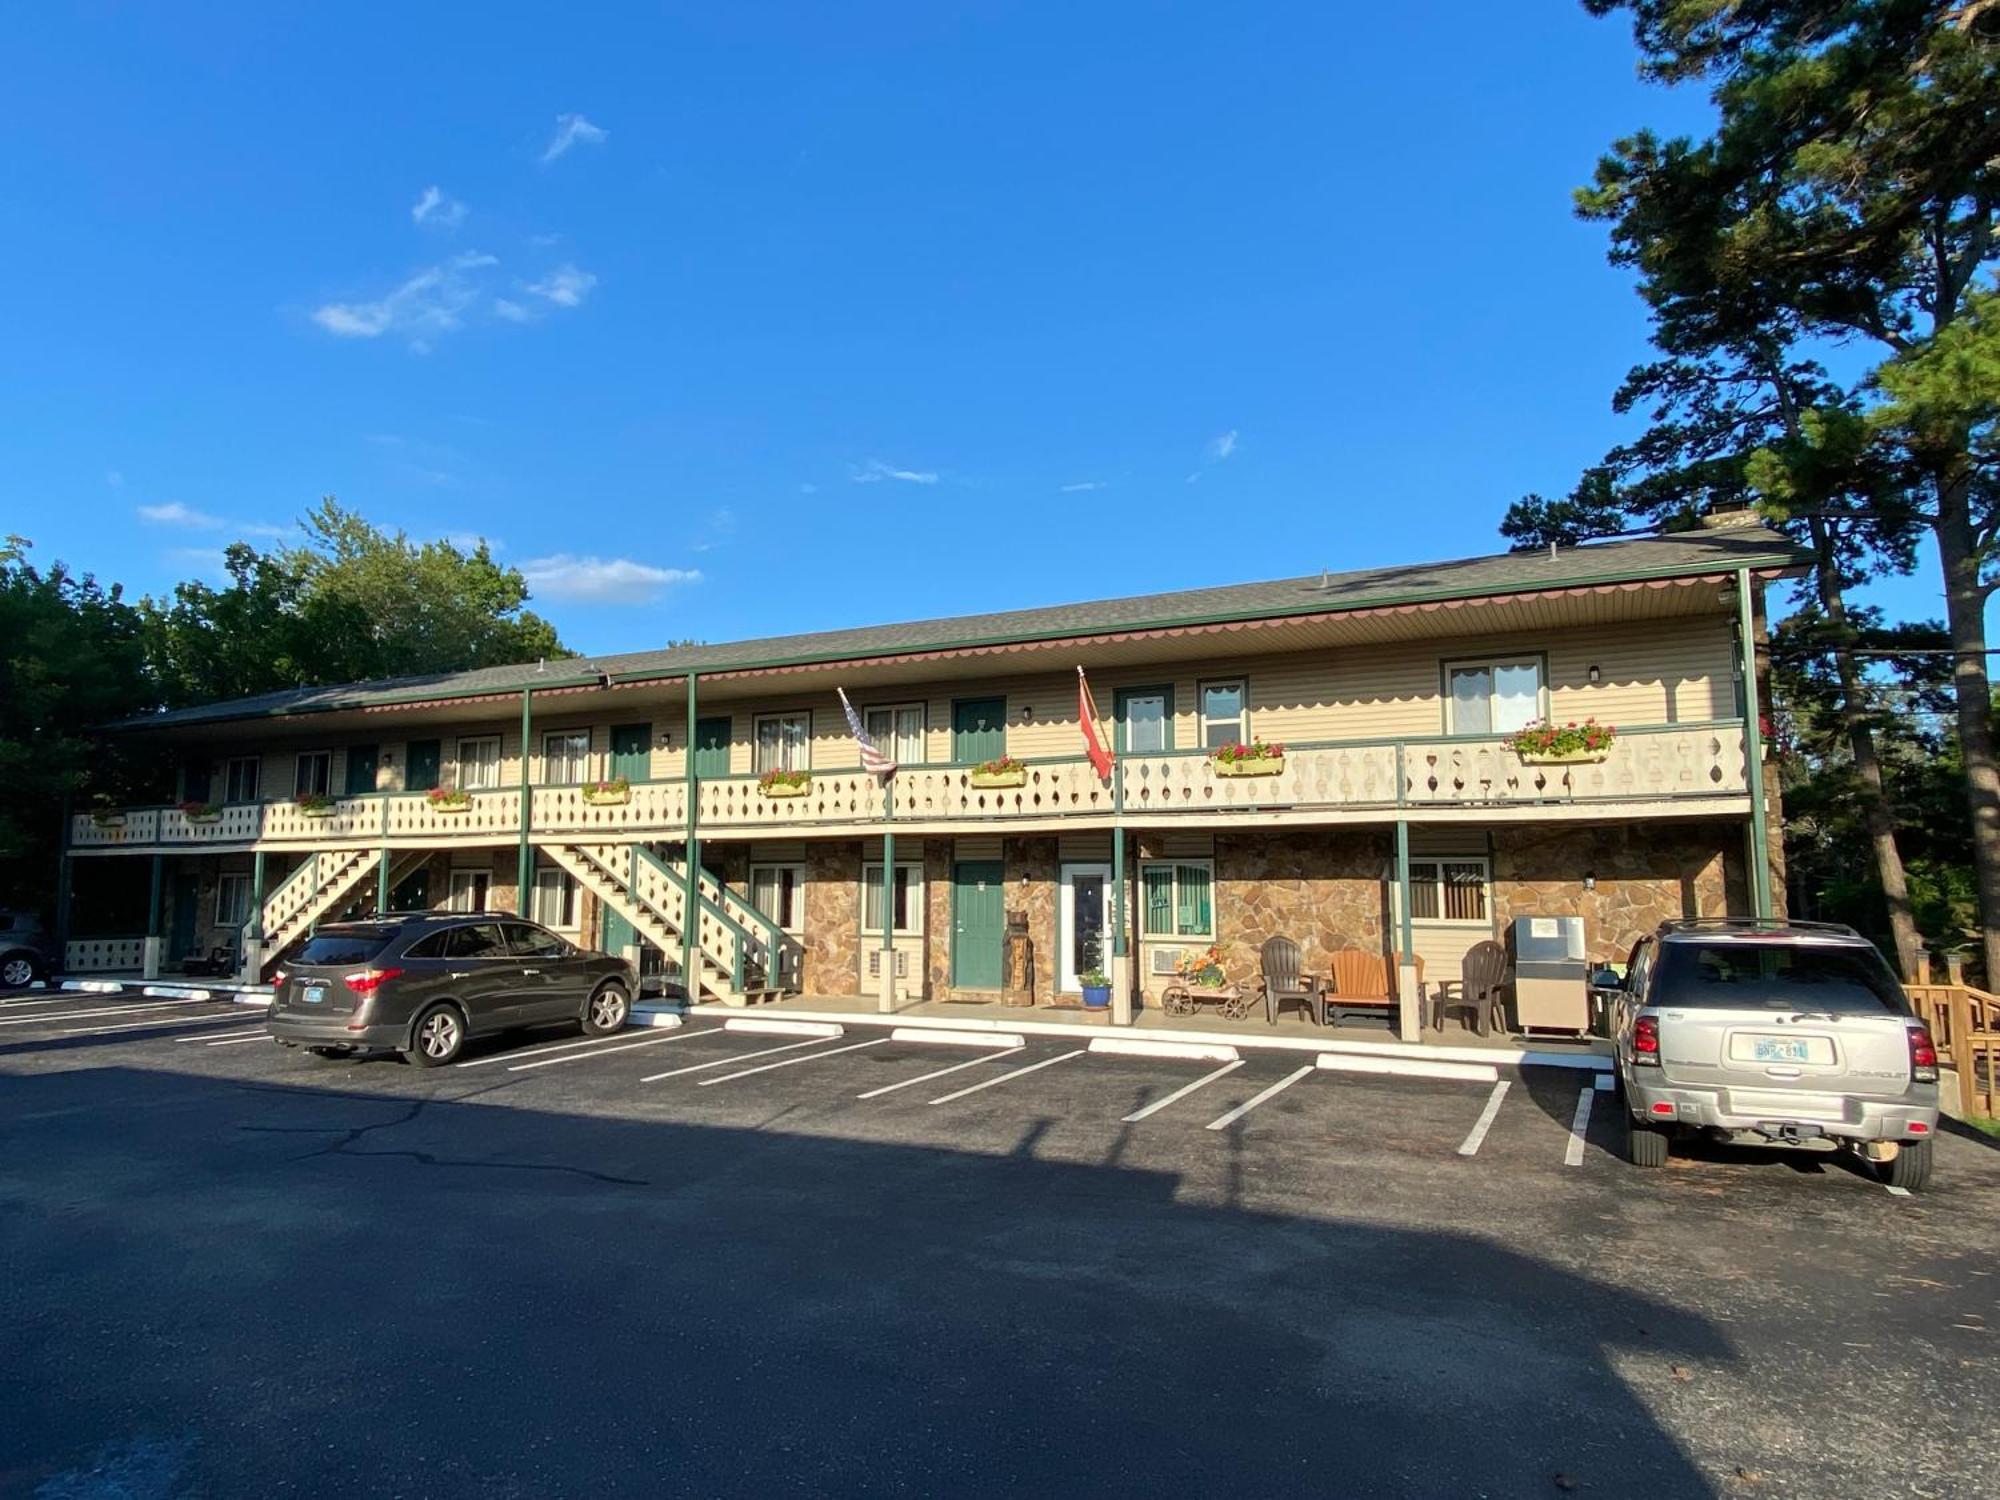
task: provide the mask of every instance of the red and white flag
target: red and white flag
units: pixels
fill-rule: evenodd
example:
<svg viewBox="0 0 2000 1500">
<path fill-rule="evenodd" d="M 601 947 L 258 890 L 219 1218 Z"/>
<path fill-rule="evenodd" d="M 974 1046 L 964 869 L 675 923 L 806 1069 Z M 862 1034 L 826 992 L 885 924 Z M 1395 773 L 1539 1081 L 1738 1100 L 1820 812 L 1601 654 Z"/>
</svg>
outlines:
<svg viewBox="0 0 2000 1500">
<path fill-rule="evenodd" d="M 1086 753 L 1100 778 L 1110 778 L 1114 758 L 1111 751 L 1107 749 L 1098 729 L 1098 713 L 1083 669 L 1078 666 L 1079 685 L 1078 712 Z"/>
</svg>

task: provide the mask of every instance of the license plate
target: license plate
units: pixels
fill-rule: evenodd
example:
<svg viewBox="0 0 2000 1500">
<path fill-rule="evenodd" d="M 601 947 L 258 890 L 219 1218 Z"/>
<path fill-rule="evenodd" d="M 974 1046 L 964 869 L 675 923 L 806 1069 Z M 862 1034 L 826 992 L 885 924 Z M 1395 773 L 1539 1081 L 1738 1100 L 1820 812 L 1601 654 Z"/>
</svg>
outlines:
<svg viewBox="0 0 2000 1500">
<path fill-rule="evenodd" d="M 1805 1063 L 1812 1060 L 1812 1050 L 1808 1039 L 1759 1036 L 1750 1039 L 1751 1060 L 1762 1063 Z"/>
<path fill-rule="evenodd" d="M 301 998 L 302 1002 L 308 1004 L 320 1004 L 324 1002 L 325 996 L 325 988 L 321 985 L 310 985 L 303 988 Z"/>
</svg>

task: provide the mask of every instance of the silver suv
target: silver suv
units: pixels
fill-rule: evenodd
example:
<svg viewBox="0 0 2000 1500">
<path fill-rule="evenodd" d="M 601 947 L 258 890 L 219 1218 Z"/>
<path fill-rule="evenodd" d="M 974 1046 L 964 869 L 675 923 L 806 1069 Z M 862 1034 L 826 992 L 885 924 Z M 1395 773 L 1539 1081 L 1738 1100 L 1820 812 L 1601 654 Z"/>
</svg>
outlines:
<svg viewBox="0 0 2000 1500">
<path fill-rule="evenodd" d="M 1824 1150 L 1849 1148 L 1876 1166 L 1889 1185 L 1916 1192 L 1929 1182 L 1938 1112 L 1938 1063 L 1934 1043 L 1876 948 L 1850 928 L 1834 924 L 1744 919 L 1670 921 L 1636 945 L 1612 1013 L 1618 1075 L 1628 1114 L 1630 1159 L 1639 1166 L 1663 1166 L 1671 1140 L 1699 1133 L 1723 1142 Z"/>
</svg>

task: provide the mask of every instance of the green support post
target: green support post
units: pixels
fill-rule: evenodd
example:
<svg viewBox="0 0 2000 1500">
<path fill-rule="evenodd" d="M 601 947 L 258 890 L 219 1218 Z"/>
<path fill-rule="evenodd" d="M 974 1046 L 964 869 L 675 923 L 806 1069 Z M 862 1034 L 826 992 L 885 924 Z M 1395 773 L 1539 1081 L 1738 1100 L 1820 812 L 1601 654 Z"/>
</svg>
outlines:
<svg viewBox="0 0 2000 1500">
<path fill-rule="evenodd" d="M 66 791 L 62 796 L 55 912 L 55 939 L 60 966 L 67 968 L 67 950 L 70 933 L 72 868 L 71 844 L 73 807 L 71 794 Z"/>
<path fill-rule="evenodd" d="M 381 799 L 381 842 L 377 878 L 377 911 L 386 912 L 389 908 L 391 898 L 390 883 L 390 850 L 388 845 L 389 799 L 385 794 Z"/>
<path fill-rule="evenodd" d="M 883 778 L 884 818 L 882 881 L 881 986 L 878 997 L 878 1009 L 885 1014 L 894 1010 L 894 901 L 895 879 L 895 837 L 893 824 L 893 781 L 889 778 Z"/>
<path fill-rule="evenodd" d="M 697 999 L 698 932 L 700 891 L 698 874 L 700 855 L 698 821 L 698 781 L 696 769 L 696 731 L 698 712 L 698 674 L 689 671 L 686 675 L 686 735 L 684 749 L 684 777 L 686 792 L 684 855 L 686 861 L 682 975 L 687 1002 L 692 1005 Z"/>
<path fill-rule="evenodd" d="M 1114 812 L 1110 913 L 1114 1023 L 1130 1024 L 1133 1018 L 1131 977 L 1128 971 L 1127 905 L 1125 885 L 1126 831 L 1122 818 L 1124 763 L 1122 758 L 1114 763 L 1112 784 Z"/>
<path fill-rule="evenodd" d="M 1738 666 L 1742 688 L 1747 776 L 1751 807 L 1746 865 L 1754 917 L 1769 918 L 1772 912 L 1760 699 L 1756 667 L 1756 645 L 1752 574 L 1748 568 L 1737 569 L 1739 655 Z"/>
<path fill-rule="evenodd" d="M 1396 824 L 1396 865 L 1398 889 L 1399 941 L 1401 961 L 1404 965 L 1413 965 L 1415 957 L 1410 881 L 1410 833 L 1407 819 L 1399 819 Z"/>
<path fill-rule="evenodd" d="M 151 940 L 161 938 L 161 924 L 163 897 L 163 856 L 155 853 L 150 860 L 150 874 L 147 935 Z"/>
<path fill-rule="evenodd" d="M 532 688 L 524 687 L 522 694 L 521 719 L 521 777 L 519 842 L 517 864 L 516 915 L 525 917 L 529 914 L 533 860 L 530 838 L 532 801 L 531 754 L 532 715 L 531 704 Z"/>
</svg>

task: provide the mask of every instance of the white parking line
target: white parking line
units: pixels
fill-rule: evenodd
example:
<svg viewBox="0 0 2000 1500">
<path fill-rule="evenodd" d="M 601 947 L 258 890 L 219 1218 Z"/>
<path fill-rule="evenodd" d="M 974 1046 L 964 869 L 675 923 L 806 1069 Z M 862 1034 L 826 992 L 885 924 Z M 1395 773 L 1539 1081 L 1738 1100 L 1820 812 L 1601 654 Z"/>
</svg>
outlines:
<svg viewBox="0 0 2000 1500">
<path fill-rule="evenodd" d="M 600 1046 L 625 1039 L 623 1032 L 615 1032 L 602 1037 L 586 1038 L 536 1047 L 527 1050 L 505 1051 L 455 1065 L 454 1071 L 505 1063 L 515 1063 L 527 1058 Z"/>
<path fill-rule="evenodd" d="M 1301 1067 L 1204 1127 L 1212 1131 L 1222 1130 L 1267 1100 L 1316 1071 L 1316 1064 Z"/>
<path fill-rule="evenodd" d="M 205 1046 L 216 1047 L 250 1044 L 270 1038 L 263 1034 L 253 1035 L 206 1041 Z M 187 1040 L 183 1038 L 178 1040 Z"/>
<path fill-rule="evenodd" d="M 721 1029 L 711 1027 L 698 1030 L 674 1030 L 666 1034 L 590 1052 L 569 1051 L 562 1055 L 545 1057 L 533 1062 L 517 1063 L 507 1071 L 526 1071 L 561 1064 L 594 1059 L 609 1054 L 678 1041 Z"/>
<path fill-rule="evenodd" d="M 261 1028 L 254 1030 L 223 1034 L 225 1038 L 249 1037 L 262 1037 L 268 1035 L 267 1031 Z M 212 1044 L 206 1036 L 197 1034 L 192 1036 L 175 1038 L 179 1043 L 196 1042 L 206 1044 Z"/>
<path fill-rule="evenodd" d="M 1010 1070 L 996 1077 L 929 1101 L 933 1105 L 940 1105 L 1001 1084 L 1022 1076 L 1085 1054 L 1086 1049 L 1080 1048 L 1039 1062 Z"/>
<path fill-rule="evenodd" d="M 1212 1082 L 1244 1066 L 1247 1060 L 1239 1059 L 1227 1063 L 1196 1080 L 1187 1084 L 1162 1098 L 1122 1118 L 1123 1122 L 1129 1123 L 1141 1121 Z"/>
<path fill-rule="evenodd" d="M 1596 1090 L 1592 1085 L 1581 1090 L 1571 1129 L 1570 1138 L 1565 1151 L 1565 1165 L 1578 1167 L 1583 1162 L 1587 1127 Z"/>
<path fill-rule="evenodd" d="M 1495 1085 L 1482 1111 L 1465 1140 L 1457 1150 L 1457 1154 L 1469 1157 L 1476 1154 L 1495 1120 L 1510 1086 L 1510 1080 L 1499 1080 Z"/>
<path fill-rule="evenodd" d="M 705 1087 L 724 1083 L 740 1078 L 772 1070 L 810 1062 L 842 1053 L 882 1044 L 890 1040 L 884 1036 L 869 1040 L 846 1045 L 806 1056 L 775 1063 L 766 1064 L 713 1078 L 699 1081 L 698 1086 Z"/>
<path fill-rule="evenodd" d="M 821 1037 L 811 1037 L 799 1041 L 739 1054 L 644 1077 L 639 1081 L 648 1083 L 724 1066 L 750 1059 L 798 1049 L 804 1047 L 821 1045 L 829 1038 Z"/>
<path fill-rule="evenodd" d="M 1009 1046 L 990 1051 L 981 1056 L 859 1094 L 856 1098 L 862 1100 L 870 1099 L 977 1066 L 1022 1051 L 1026 1047 L 1024 1043 L 1017 1046 Z"/>
<path fill-rule="evenodd" d="M 89 1010 L 52 1011 L 44 1015 L 0 1019 L 0 1025 L 9 1026 L 28 1025 L 54 1021 L 63 1021 L 170 1009 L 200 1002 L 176 1001 L 160 1001 L 151 1003 L 105 1007 Z"/>
<path fill-rule="evenodd" d="M 235 1016 L 191 1017 L 183 1016 L 168 1016 L 133 1022 L 100 1025 L 93 1027 L 60 1029 L 55 1035 L 64 1036 L 95 1035 L 141 1031 L 153 1031 L 188 1026 L 207 1026 L 236 1023 L 241 1019 Z"/>
<path fill-rule="evenodd" d="M 1888 1194 L 1901 1197 L 1908 1197 L 1912 1196 L 1911 1190 L 1907 1188 L 1891 1185 L 1886 1185 L 1886 1190 Z"/>
</svg>

